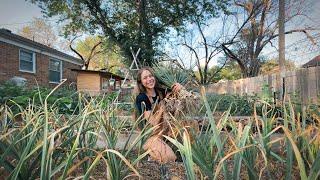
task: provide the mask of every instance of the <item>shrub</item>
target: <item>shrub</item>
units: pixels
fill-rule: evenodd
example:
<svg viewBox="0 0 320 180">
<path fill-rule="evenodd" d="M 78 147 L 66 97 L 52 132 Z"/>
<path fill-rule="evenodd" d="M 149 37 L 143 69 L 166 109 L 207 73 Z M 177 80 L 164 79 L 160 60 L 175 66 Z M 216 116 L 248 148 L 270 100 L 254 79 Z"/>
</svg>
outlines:
<svg viewBox="0 0 320 180">
<path fill-rule="evenodd" d="M 19 108 L 15 106 L 18 105 L 22 107 L 26 107 L 31 101 L 35 105 L 42 105 L 44 100 L 46 96 L 50 93 L 51 89 L 43 87 L 29 89 L 22 87 L 20 87 L 10 83 L 5 83 L 0 86 L 0 104 L 6 104 L 12 107 L 11 109 L 16 113 Z M 58 108 L 58 113 L 74 113 L 76 109 L 78 102 L 78 95 L 76 91 L 65 88 L 61 88 L 56 91 L 49 97 L 47 101 L 49 105 L 55 104 L 55 107 Z"/>
</svg>

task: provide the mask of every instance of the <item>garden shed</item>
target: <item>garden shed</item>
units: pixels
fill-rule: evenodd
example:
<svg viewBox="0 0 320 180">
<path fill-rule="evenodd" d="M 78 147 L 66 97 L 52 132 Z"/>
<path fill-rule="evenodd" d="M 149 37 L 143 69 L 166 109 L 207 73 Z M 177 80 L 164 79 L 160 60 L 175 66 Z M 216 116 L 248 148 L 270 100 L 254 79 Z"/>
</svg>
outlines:
<svg viewBox="0 0 320 180">
<path fill-rule="evenodd" d="M 77 72 L 77 89 L 78 91 L 85 92 L 93 96 L 98 95 L 104 93 L 111 92 L 117 89 L 121 88 L 121 84 L 122 82 L 125 78 L 107 71 L 84 70 L 79 69 L 73 69 L 71 70 Z"/>
</svg>

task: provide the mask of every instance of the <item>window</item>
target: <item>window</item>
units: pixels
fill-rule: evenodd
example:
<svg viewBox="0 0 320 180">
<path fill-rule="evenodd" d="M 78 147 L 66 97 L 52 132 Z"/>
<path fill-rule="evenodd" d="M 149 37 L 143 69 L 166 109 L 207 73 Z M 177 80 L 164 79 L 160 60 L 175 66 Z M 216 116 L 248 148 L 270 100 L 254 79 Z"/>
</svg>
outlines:
<svg viewBox="0 0 320 180">
<path fill-rule="evenodd" d="M 24 50 L 20 50 L 19 53 L 19 70 L 24 72 L 28 72 L 35 73 L 35 63 L 36 65 L 35 57 L 35 53 L 30 51 Z"/>
<path fill-rule="evenodd" d="M 49 66 L 49 82 L 58 83 L 61 81 L 62 75 L 62 62 L 60 60 L 50 59 Z"/>
<path fill-rule="evenodd" d="M 108 79 L 104 78 L 102 78 L 102 90 L 107 90 L 109 86 L 109 82 Z"/>
</svg>

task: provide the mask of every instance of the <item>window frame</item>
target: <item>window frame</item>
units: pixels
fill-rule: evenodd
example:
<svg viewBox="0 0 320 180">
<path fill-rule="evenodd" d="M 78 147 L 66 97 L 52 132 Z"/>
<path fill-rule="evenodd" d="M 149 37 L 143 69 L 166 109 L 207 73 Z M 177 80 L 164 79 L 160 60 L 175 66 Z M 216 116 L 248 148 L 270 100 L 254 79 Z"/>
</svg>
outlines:
<svg viewBox="0 0 320 180">
<path fill-rule="evenodd" d="M 59 84 L 61 82 L 63 75 L 62 60 L 61 60 L 54 58 L 49 58 L 48 71 L 49 72 L 48 75 L 49 83 L 55 84 Z M 50 67 L 50 62 L 52 61 L 59 61 L 60 63 L 60 68 L 59 66 L 60 70 L 60 80 L 59 82 L 51 81 L 50 78 L 50 71 L 58 72 L 59 71 L 51 70 Z"/>
<path fill-rule="evenodd" d="M 19 71 L 22 72 L 32 73 L 35 74 L 36 72 L 36 53 L 32 51 L 24 49 L 19 49 Z M 22 51 L 26 53 L 31 53 L 32 55 L 32 62 L 33 66 L 32 67 L 32 71 L 26 70 L 21 69 L 21 53 Z"/>
</svg>

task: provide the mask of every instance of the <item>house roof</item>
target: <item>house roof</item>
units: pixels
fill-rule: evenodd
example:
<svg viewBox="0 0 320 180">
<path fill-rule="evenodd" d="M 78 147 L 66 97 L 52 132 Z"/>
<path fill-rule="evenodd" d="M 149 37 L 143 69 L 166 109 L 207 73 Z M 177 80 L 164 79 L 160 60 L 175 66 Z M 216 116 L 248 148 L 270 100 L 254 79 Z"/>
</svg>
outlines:
<svg viewBox="0 0 320 180">
<path fill-rule="evenodd" d="M 50 56 L 57 56 L 57 58 L 59 58 L 63 60 L 66 60 L 72 63 L 79 64 L 77 65 L 82 65 L 82 61 L 81 60 L 77 58 L 67 54 L 59 51 L 55 49 L 42 44 L 31 40 L 21 36 L 17 35 L 13 33 L 10 30 L 2 28 L 0 30 L 0 41 L 7 42 L 7 43 L 16 45 L 21 47 L 22 46 L 26 46 L 39 51 L 40 52 L 44 54 L 46 54 Z"/>
<path fill-rule="evenodd" d="M 313 67 L 317 66 L 320 66 L 320 55 L 317 56 L 308 62 L 301 66 L 304 68 Z"/>
<path fill-rule="evenodd" d="M 82 72 L 90 73 L 99 74 L 100 76 L 107 77 L 111 77 L 117 80 L 124 80 L 125 78 L 121 76 L 115 74 L 107 71 L 101 71 L 89 70 L 75 69 L 71 69 L 71 71 Z"/>
</svg>

